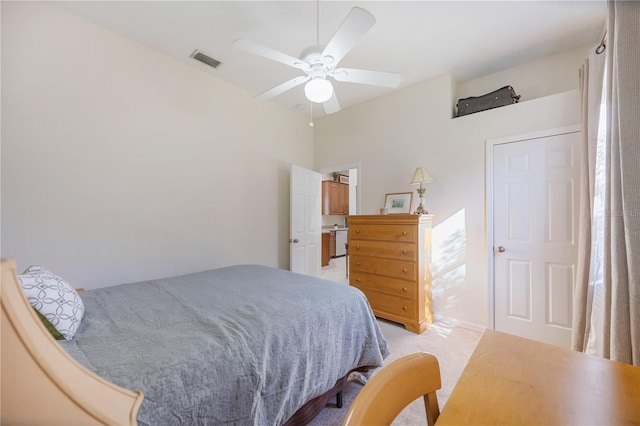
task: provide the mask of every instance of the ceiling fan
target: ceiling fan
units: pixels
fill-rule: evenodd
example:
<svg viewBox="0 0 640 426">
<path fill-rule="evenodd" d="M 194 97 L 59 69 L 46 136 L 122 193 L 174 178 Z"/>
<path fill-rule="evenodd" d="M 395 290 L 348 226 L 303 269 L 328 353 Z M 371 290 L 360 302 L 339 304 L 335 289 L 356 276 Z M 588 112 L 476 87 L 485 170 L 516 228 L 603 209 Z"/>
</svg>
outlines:
<svg viewBox="0 0 640 426">
<path fill-rule="evenodd" d="M 310 101 L 323 104 L 323 108 L 327 114 L 335 113 L 341 109 L 329 77 L 341 82 L 358 83 L 393 88 L 397 87 L 404 77 L 400 74 L 351 68 L 337 68 L 338 64 L 357 42 L 376 22 L 375 18 L 370 12 L 355 6 L 348 14 L 336 32 L 326 46 L 319 45 L 319 28 L 316 44 L 304 49 L 298 58 L 286 54 L 244 39 L 237 39 L 232 43 L 236 48 L 285 64 L 303 71 L 305 75 L 296 77 L 258 95 L 253 99 L 260 100 L 267 100 L 305 83 L 305 95 Z"/>
</svg>

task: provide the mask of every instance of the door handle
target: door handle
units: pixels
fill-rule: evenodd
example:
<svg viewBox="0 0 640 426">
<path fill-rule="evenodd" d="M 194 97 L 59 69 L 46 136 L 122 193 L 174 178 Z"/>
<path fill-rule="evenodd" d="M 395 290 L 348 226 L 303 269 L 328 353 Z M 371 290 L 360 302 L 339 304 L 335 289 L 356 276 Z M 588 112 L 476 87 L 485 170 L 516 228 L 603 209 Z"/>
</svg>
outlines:
<svg viewBox="0 0 640 426">
<path fill-rule="evenodd" d="M 294 244 L 299 242 L 299 240 L 297 239 L 289 239 L 289 243 L 294 243 Z"/>
<path fill-rule="evenodd" d="M 505 247 L 501 246 L 498 246 L 496 249 L 497 252 L 502 253 L 506 251 Z"/>
</svg>

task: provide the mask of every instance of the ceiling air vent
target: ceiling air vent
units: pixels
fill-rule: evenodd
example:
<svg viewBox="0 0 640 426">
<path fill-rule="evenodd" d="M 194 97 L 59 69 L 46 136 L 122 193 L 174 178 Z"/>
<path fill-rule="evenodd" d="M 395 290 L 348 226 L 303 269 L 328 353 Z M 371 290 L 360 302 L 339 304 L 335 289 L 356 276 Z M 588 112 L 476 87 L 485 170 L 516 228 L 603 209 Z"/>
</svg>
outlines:
<svg viewBox="0 0 640 426">
<path fill-rule="evenodd" d="M 221 63 L 221 62 L 208 56 L 197 49 L 189 56 L 205 64 L 214 68 L 215 70 Z"/>
</svg>

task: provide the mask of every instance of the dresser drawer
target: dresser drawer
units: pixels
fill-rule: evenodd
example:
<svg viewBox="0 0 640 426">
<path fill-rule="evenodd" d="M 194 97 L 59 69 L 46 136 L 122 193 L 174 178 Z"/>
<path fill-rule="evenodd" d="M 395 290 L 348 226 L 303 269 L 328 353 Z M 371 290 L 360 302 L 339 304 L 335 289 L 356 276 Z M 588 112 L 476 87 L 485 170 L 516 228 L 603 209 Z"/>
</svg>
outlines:
<svg viewBox="0 0 640 426">
<path fill-rule="evenodd" d="M 364 273 L 355 271 L 351 271 L 349 279 L 351 285 L 361 288 L 365 288 L 379 291 L 385 293 L 411 299 L 415 299 L 416 295 L 415 282 Z"/>
<path fill-rule="evenodd" d="M 415 301 L 385 294 L 372 290 L 358 287 L 366 296 L 374 312 L 380 312 L 384 318 L 384 312 L 395 316 L 405 318 L 410 320 L 415 318 L 417 305 Z"/>
<path fill-rule="evenodd" d="M 416 242 L 416 227 L 412 225 L 351 225 L 349 230 L 350 230 L 352 240 L 358 239 L 367 240 L 393 241 L 402 242 Z"/>
<path fill-rule="evenodd" d="M 351 248 L 350 250 L 350 262 L 349 264 L 350 272 L 362 272 L 409 280 L 415 280 L 417 277 L 416 262 L 382 259 L 378 258 L 361 256 L 355 255 L 351 255 Z"/>
<path fill-rule="evenodd" d="M 416 246 L 414 243 L 403 243 L 405 242 L 393 243 L 383 242 L 368 240 L 353 239 L 349 249 L 351 255 L 372 256 L 398 260 L 417 261 Z"/>
</svg>

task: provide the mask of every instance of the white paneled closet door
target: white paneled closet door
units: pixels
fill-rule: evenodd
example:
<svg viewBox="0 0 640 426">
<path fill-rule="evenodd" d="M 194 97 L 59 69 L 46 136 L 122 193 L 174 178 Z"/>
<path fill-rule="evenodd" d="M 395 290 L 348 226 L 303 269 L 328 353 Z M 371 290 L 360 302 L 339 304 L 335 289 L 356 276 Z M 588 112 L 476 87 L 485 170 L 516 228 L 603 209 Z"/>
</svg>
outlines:
<svg viewBox="0 0 640 426">
<path fill-rule="evenodd" d="M 494 324 L 496 330 L 568 348 L 570 347 L 572 319 L 572 302 L 577 258 L 579 167 L 579 132 L 567 133 L 494 144 L 491 165 L 493 228 Z"/>
</svg>

